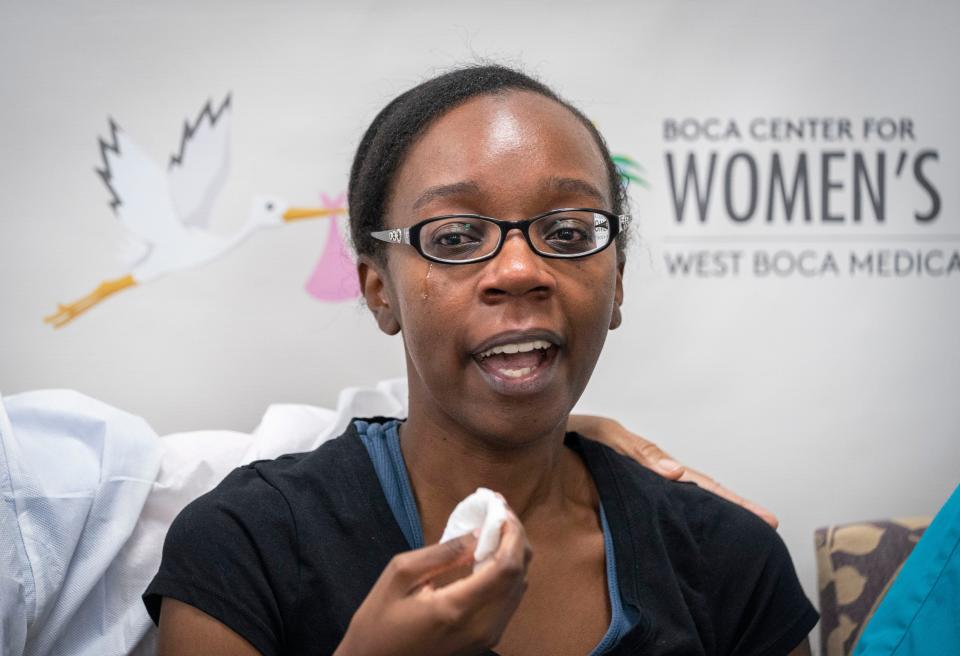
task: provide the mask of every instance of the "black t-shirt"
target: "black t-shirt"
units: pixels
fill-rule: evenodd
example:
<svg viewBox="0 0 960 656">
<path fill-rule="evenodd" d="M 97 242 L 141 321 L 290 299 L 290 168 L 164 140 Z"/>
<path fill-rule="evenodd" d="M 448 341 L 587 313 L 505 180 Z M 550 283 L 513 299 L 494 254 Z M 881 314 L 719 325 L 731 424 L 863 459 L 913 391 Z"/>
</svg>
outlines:
<svg viewBox="0 0 960 656">
<path fill-rule="evenodd" d="M 143 598 L 154 623 L 158 621 L 162 597 L 176 598 L 221 621 L 265 654 L 331 654 L 340 642 L 352 616 L 392 557 L 410 548 L 388 504 L 367 451 L 352 424 L 344 434 L 312 451 L 249 464 L 233 471 L 218 487 L 189 504 L 173 522 L 165 541 L 160 569 Z M 785 545 L 773 529 L 749 512 L 691 484 L 668 481 L 598 443 L 571 433 L 565 443 L 581 455 L 595 482 L 613 538 L 620 593 L 629 614 L 639 619 L 633 627 L 608 654 L 683 654 L 785 655 L 805 638 L 819 618 L 801 589 Z"/>
</svg>

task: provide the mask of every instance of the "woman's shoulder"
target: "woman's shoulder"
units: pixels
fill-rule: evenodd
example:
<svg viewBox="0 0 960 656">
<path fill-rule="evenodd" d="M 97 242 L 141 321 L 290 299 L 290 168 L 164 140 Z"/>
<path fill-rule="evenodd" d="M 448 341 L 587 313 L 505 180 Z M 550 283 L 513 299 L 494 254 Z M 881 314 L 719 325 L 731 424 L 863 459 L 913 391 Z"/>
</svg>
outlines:
<svg viewBox="0 0 960 656">
<path fill-rule="evenodd" d="M 250 605 L 252 599 L 277 599 L 270 608 L 298 608 L 302 571 L 310 572 L 317 590 L 330 591 L 340 579 L 344 567 L 351 567 L 356 581 L 371 583 L 404 538 L 399 528 L 390 525 L 391 515 L 367 453 L 352 422 L 344 433 L 309 452 L 290 454 L 273 459 L 251 462 L 232 471 L 220 484 L 185 507 L 171 525 L 165 539 L 161 567 L 144 597 L 150 615 L 157 621 L 162 596 L 174 596 L 216 617 L 222 598 L 237 598 Z M 241 635 L 258 635 L 255 626 L 269 609 L 257 609 L 247 619 L 228 626 L 245 628 Z M 355 563 L 355 553 L 366 553 L 370 562 Z M 271 627 L 282 626 L 281 618 L 271 616 Z"/>
<path fill-rule="evenodd" d="M 242 511 L 246 517 L 257 516 L 276 518 L 277 514 L 296 517 L 311 508 L 321 508 L 335 513 L 352 497 L 369 493 L 371 486 L 378 483 L 366 449 L 360 439 L 356 422 L 373 423 L 391 421 L 386 418 L 376 417 L 351 421 L 342 434 L 323 443 L 311 451 L 287 454 L 271 459 L 253 461 L 234 469 L 213 489 L 189 503 L 180 514 L 179 521 L 193 519 L 202 525 L 219 515 Z"/>
<path fill-rule="evenodd" d="M 784 653 L 800 642 L 817 620 L 817 615 L 801 588 L 788 550 L 777 532 L 756 515 L 694 484 L 665 479 L 601 444 L 581 438 L 581 447 L 596 484 L 618 547 L 629 561 L 646 561 L 649 565 L 639 570 L 617 564 L 623 578 L 628 581 L 627 597 L 636 599 L 641 607 L 655 608 L 672 603 L 674 610 L 682 605 L 693 623 L 689 629 L 718 646 L 718 653 L 730 652 L 736 644 L 755 646 L 749 653 Z M 663 590 L 680 589 L 683 597 L 665 601 Z"/>
<path fill-rule="evenodd" d="M 693 483 L 669 480 L 602 444 L 577 435 L 582 453 L 603 497 L 612 497 L 609 502 L 621 504 L 624 512 L 634 519 L 641 517 L 672 524 L 679 533 L 699 543 L 726 540 L 725 534 L 748 535 L 765 543 L 779 540 L 775 530 L 753 513 Z"/>
</svg>

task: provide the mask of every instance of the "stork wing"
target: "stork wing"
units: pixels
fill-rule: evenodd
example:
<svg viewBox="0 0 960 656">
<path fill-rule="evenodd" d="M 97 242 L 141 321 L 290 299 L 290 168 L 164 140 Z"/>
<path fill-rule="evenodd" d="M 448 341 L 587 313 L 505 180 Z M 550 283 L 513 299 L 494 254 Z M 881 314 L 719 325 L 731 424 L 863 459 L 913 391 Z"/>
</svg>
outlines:
<svg viewBox="0 0 960 656">
<path fill-rule="evenodd" d="M 184 225 L 204 228 L 208 226 L 213 206 L 226 180 L 229 168 L 230 94 L 228 94 L 216 111 L 209 100 L 193 123 L 185 122 L 179 152 L 171 157 L 168 174 L 173 202 Z"/>
<path fill-rule="evenodd" d="M 96 170 L 112 195 L 111 206 L 132 236 L 149 244 L 166 243 L 181 237 L 184 231 L 171 201 L 166 177 L 162 169 L 119 129 L 111 118 L 110 123 L 111 134 L 109 141 L 100 138 L 99 142 L 103 167 Z"/>
</svg>

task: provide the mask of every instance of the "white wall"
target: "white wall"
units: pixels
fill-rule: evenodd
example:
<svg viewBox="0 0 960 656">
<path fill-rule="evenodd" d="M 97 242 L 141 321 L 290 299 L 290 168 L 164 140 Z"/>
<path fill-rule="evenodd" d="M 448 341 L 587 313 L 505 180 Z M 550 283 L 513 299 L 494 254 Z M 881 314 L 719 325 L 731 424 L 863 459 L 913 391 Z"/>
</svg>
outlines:
<svg viewBox="0 0 960 656">
<path fill-rule="evenodd" d="M 740 492 L 775 510 L 807 591 L 816 600 L 812 530 L 827 523 L 934 512 L 959 480 L 960 269 L 949 275 L 849 275 L 850 251 L 956 252 L 960 245 L 960 140 L 955 122 L 960 114 L 960 8 L 951 2 L 643 2 L 597 3 L 552 2 L 538 7 L 494 0 L 455 7 L 441 2 L 363 4 L 228 2 L 3 3 L 0 24 L 0 180 L 0 388 L 6 393 L 45 387 L 72 387 L 146 417 L 159 432 L 212 427 L 251 430 L 267 404 L 281 400 L 331 405 L 339 388 L 403 374 L 400 340 L 382 337 L 357 301 L 320 303 L 303 289 L 327 236 L 326 222 L 309 222 L 260 233 L 221 260 L 116 295 L 56 332 L 40 321 L 56 304 L 89 292 L 99 281 L 124 273 L 113 254 L 123 230 L 108 208 L 109 195 L 92 169 L 100 164 L 97 136 L 108 136 L 108 114 L 144 149 L 165 163 L 178 144 L 183 120 L 232 91 L 232 170 L 213 219 L 217 231 L 228 232 L 244 221 L 252 193 L 270 192 L 302 205 L 344 191 L 353 149 L 370 118 L 395 94 L 440 69 L 480 57 L 521 64 L 560 90 L 595 120 L 615 151 L 641 162 L 650 188 L 632 187 L 641 238 L 630 255 L 623 328 L 613 333 L 581 406 L 613 415 Z M 723 204 L 723 177 L 718 177 L 707 222 L 676 221 L 665 159 L 695 153 L 702 168 L 715 151 L 721 164 L 739 150 L 756 158 L 762 209 L 775 149 L 791 174 L 801 151 L 808 156 L 813 222 L 733 222 Z M 853 139 L 770 143 L 752 139 L 679 142 L 664 138 L 664 121 L 686 117 L 734 119 L 743 130 L 757 117 L 849 117 Z M 886 157 L 886 221 L 878 224 L 868 201 L 860 224 L 851 222 L 853 151 L 862 152 L 874 177 L 878 151 Z M 755 252 L 806 251 L 820 264 L 829 251 L 838 261 L 838 274 L 758 276 L 750 266 Z M 739 276 L 671 276 L 664 256 L 693 251 L 742 251 Z M 862 138 L 862 121 L 883 116 L 912 120 L 914 139 Z M 911 167 L 926 149 L 939 153 L 921 172 L 941 197 L 939 216 L 924 224 L 913 219 L 932 202 Z M 846 154 L 831 162 L 831 209 L 847 219 L 830 224 L 821 221 L 821 153 L 835 150 Z M 746 161 L 739 161 L 731 188 L 735 213 L 748 205 Z M 907 166 L 894 173 L 901 151 Z"/>
</svg>

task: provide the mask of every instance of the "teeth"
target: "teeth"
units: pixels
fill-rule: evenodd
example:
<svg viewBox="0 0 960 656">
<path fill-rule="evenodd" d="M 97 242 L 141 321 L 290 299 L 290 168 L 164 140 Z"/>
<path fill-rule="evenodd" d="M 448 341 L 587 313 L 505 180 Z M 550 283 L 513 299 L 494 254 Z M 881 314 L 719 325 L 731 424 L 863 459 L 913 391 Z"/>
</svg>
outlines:
<svg viewBox="0 0 960 656">
<path fill-rule="evenodd" d="M 525 376 L 531 372 L 531 367 L 525 367 L 520 369 L 500 369 L 499 372 L 503 375 L 510 378 L 517 378 Z"/>
<path fill-rule="evenodd" d="M 477 355 L 478 358 L 482 359 L 500 353 L 512 354 L 520 352 L 528 352 L 536 349 L 545 350 L 551 348 L 551 343 L 544 340 L 532 340 L 532 341 L 499 345 L 491 348 Z M 502 370 L 505 371 L 524 371 L 522 370 Z M 524 374 L 517 374 L 517 377 Z"/>
</svg>

